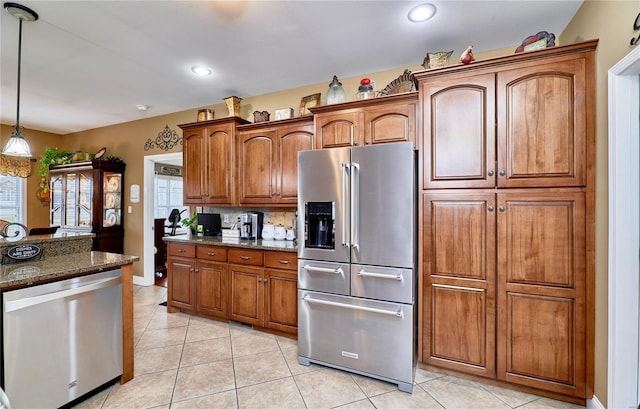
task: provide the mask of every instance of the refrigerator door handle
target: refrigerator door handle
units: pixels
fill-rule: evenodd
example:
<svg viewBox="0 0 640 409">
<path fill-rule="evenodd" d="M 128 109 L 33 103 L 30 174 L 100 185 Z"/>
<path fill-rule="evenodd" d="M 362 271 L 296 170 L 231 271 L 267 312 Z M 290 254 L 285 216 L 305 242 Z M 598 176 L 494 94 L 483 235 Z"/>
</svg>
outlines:
<svg viewBox="0 0 640 409">
<path fill-rule="evenodd" d="M 339 274 L 343 274 L 344 271 L 339 267 L 335 269 L 319 267 L 314 267 L 309 265 L 305 265 L 304 264 L 303 269 L 307 271 L 319 272 L 328 273 Z"/>
<path fill-rule="evenodd" d="M 400 281 L 404 281 L 403 280 L 402 274 L 398 273 L 394 275 L 367 272 L 363 269 L 357 273 L 357 275 L 365 277 L 371 277 L 387 279 L 391 279 Z"/>
<path fill-rule="evenodd" d="M 341 216 L 342 218 L 342 229 L 341 227 L 342 235 L 342 246 L 345 247 L 349 246 L 351 244 L 347 241 L 346 230 L 346 218 L 348 210 L 347 207 L 347 193 L 349 177 L 350 164 L 346 163 L 342 163 L 342 212 Z"/>
<path fill-rule="evenodd" d="M 359 208 L 359 178 L 360 168 L 359 164 L 354 162 L 355 163 L 351 163 L 351 196 L 350 200 L 351 204 L 351 246 L 358 251 L 359 247 L 358 240 L 359 218 L 358 210 Z"/>
<path fill-rule="evenodd" d="M 403 312 L 401 308 L 396 311 L 390 311 L 356 305 L 346 304 L 343 303 L 324 300 L 315 299 L 305 296 L 302 300 L 308 303 L 313 304 L 318 304 L 350 309 L 364 311 L 386 315 L 397 316 L 395 317 L 403 318 Z"/>
</svg>

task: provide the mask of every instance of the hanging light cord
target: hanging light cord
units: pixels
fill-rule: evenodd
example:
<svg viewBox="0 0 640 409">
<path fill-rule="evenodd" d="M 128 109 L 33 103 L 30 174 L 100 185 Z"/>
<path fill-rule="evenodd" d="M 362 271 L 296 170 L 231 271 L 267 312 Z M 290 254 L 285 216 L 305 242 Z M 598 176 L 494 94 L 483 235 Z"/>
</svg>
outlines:
<svg viewBox="0 0 640 409">
<path fill-rule="evenodd" d="M 23 18 L 18 18 L 19 22 L 19 32 L 18 53 L 17 88 L 17 104 L 16 123 L 15 127 L 17 132 L 19 130 L 20 126 L 19 122 L 20 118 L 20 100 L 21 78 L 21 58 L 22 30 Z"/>
</svg>

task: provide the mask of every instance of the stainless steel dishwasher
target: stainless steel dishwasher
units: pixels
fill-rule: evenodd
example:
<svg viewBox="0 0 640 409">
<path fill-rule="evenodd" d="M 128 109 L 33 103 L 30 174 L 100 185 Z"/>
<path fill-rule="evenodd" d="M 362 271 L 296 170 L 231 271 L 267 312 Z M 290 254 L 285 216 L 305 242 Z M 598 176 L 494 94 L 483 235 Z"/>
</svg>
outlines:
<svg viewBox="0 0 640 409">
<path fill-rule="evenodd" d="M 28 408 L 48 408 L 59 407 L 122 375 L 122 271 L 117 269 L 81 277 L 10 291 L 3 292 L 3 386 L 13 409 Z"/>
</svg>

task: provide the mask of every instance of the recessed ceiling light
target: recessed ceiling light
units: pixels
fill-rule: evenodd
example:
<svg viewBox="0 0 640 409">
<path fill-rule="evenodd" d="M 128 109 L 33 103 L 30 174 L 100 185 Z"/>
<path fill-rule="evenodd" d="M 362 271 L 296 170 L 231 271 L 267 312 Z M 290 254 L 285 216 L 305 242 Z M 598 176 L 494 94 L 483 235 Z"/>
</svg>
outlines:
<svg viewBox="0 0 640 409">
<path fill-rule="evenodd" d="M 136 108 L 140 111 L 147 111 L 150 107 L 151 106 L 141 104 L 137 104 L 139 105 L 136 105 Z"/>
<path fill-rule="evenodd" d="M 408 15 L 408 19 L 413 22 L 423 22 L 428 20 L 433 17 L 436 13 L 437 9 L 435 5 L 430 3 L 424 3 L 414 7 L 409 11 Z"/>
<path fill-rule="evenodd" d="M 201 76 L 206 76 L 211 75 L 212 71 L 208 68 L 203 66 L 193 66 L 191 69 L 193 73 L 194 73 Z"/>
</svg>

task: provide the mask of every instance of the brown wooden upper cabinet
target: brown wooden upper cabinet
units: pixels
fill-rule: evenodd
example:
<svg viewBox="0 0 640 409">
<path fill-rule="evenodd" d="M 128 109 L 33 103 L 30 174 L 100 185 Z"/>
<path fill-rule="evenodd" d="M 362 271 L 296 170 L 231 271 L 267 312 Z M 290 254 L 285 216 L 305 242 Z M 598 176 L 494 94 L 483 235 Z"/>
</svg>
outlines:
<svg viewBox="0 0 640 409">
<path fill-rule="evenodd" d="M 415 143 L 416 123 L 417 93 L 402 94 L 311 108 L 314 114 L 316 139 L 314 148 L 319 149 L 349 146 L 359 146 L 382 143 L 411 141 Z"/>
<path fill-rule="evenodd" d="M 586 186 L 586 143 L 587 123 L 585 104 L 587 55 L 581 55 L 561 55 L 534 63 L 528 61 L 455 73 L 445 76 L 420 76 L 420 82 L 423 129 L 422 153 L 423 157 L 423 189 L 442 188 L 532 187 Z"/>
<path fill-rule="evenodd" d="M 298 162 L 297 155 L 300 150 L 313 150 L 313 124 L 311 116 L 279 123 L 262 123 L 242 126 L 238 128 L 238 186 L 239 204 L 287 205 L 294 206 L 297 202 L 297 168 Z"/>
<path fill-rule="evenodd" d="M 234 136 L 236 125 L 249 123 L 241 118 L 231 117 L 217 120 L 178 125 L 183 131 L 183 188 L 184 204 L 220 204 L 229 205 L 233 204 L 234 194 L 233 174 L 234 164 Z"/>
</svg>

